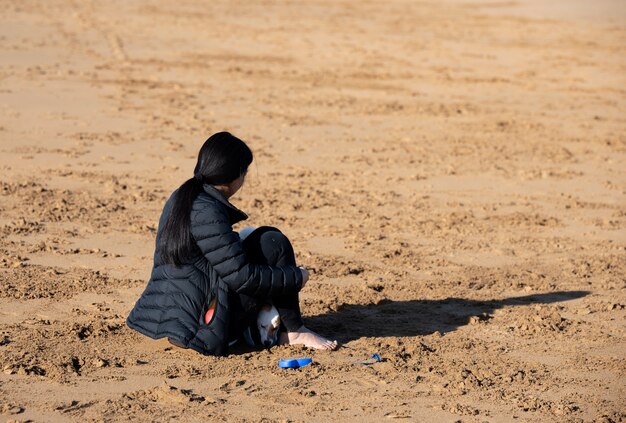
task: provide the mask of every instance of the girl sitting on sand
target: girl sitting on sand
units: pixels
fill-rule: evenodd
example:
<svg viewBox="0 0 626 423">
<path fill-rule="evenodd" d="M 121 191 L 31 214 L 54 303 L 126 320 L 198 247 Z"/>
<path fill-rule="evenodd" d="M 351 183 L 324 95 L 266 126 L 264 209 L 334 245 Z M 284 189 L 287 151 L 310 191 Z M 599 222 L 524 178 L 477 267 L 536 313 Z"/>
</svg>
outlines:
<svg viewBox="0 0 626 423">
<path fill-rule="evenodd" d="M 296 266 L 294 252 L 290 242 L 277 228 L 265 227 L 256 229 L 242 241 L 238 233 L 233 231 L 232 225 L 246 219 L 247 215 L 227 201 L 243 186 L 248 168 L 253 159 L 252 152 L 244 142 L 228 132 L 220 132 L 211 136 L 201 147 L 193 176 L 174 192 L 165 204 L 159 223 L 153 269 L 147 286 L 127 319 L 128 326 L 154 339 L 166 337 L 175 345 L 211 355 L 224 355 L 228 353 L 229 343 L 239 338 L 243 330 L 255 321 L 258 310 L 265 303 L 272 303 L 280 314 L 282 331 L 279 337 L 280 344 L 300 344 L 319 349 L 336 349 L 337 343 L 324 338 L 304 326 L 299 307 L 298 293 L 308 281 L 309 273 L 305 268 Z"/>
</svg>

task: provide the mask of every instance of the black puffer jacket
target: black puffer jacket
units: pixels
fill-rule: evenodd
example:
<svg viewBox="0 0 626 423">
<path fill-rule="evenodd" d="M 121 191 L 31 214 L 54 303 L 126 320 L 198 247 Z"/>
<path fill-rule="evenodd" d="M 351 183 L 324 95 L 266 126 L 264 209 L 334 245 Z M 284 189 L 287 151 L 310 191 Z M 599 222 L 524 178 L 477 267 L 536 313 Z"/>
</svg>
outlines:
<svg viewBox="0 0 626 423">
<path fill-rule="evenodd" d="M 202 191 L 194 202 L 191 214 L 192 235 L 198 247 L 196 255 L 179 267 L 163 263 L 157 250 L 154 256 L 154 265 L 149 282 L 127 319 L 128 326 L 154 339 L 167 337 L 176 343 L 208 355 L 224 355 L 228 353 L 228 338 L 229 313 L 228 290 L 260 298 L 296 292 L 300 290 L 302 283 L 302 273 L 296 266 L 274 267 L 249 263 L 238 234 L 232 230 L 232 225 L 247 218 L 246 214 L 234 207 L 221 193 L 211 186 L 205 184 Z M 175 192 L 166 203 L 161 216 L 157 236 L 157 245 L 167 217 L 171 209 Z M 208 325 L 204 323 L 204 316 L 213 297 L 218 297 L 214 316 Z"/>
</svg>

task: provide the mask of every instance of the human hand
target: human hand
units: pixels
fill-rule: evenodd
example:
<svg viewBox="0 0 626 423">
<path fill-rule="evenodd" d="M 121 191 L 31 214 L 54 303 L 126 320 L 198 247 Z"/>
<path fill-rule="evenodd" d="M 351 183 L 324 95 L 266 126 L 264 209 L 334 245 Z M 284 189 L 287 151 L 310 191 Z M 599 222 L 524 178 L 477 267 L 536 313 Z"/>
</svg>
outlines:
<svg viewBox="0 0 626 423">
<path fill-rule="evenodd" d="M 302 274 L 302 282 L 301 289 L 303 289 L 305 285 L 309 278 L 309 274 L 308 270 L 304 267 L 303 266 L 299 266 L 299 268 Z"/>
</svg>

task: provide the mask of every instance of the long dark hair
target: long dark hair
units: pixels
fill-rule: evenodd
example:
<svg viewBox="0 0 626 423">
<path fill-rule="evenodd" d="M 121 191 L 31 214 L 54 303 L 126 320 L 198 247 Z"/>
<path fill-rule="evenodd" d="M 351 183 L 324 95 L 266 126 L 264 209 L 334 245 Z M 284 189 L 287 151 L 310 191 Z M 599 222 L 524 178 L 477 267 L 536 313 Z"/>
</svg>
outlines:
<svg viewBox="0 0 626 423">
<path fill-rule="evenodd" d="M 203 145 L 200 150 L 194 172 L 194 176 L 182 184 L 175 195 L 171 209 L 161 233 L 158 248 L 159 254 L 164 262 L 179 266 L 192 255 L 195 247 L 191 232 L 191 221 L 190 217 L 193 202 L 203 189 L 203 184 L 215 185 L 228 184 L 246 173 L 253 159 L 253 154 L 247 145 L 240 139 L 227 132 L 219 132 L 208 138 Z"/>
</svg>

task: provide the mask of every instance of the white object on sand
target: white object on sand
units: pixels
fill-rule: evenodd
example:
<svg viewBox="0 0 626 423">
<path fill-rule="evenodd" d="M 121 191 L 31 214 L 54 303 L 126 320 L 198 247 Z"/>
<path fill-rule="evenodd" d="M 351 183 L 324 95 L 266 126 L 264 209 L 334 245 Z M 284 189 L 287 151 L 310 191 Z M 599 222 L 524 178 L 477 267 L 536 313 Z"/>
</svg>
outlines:
<svg viewBox="0 0 626 423">
<path fill-rule="evenodd" d="M 256 228 L 252 227 L 244 227 L 239 233 L 239 234 L 241 241 L 245 240 Z"/>
</svg>

